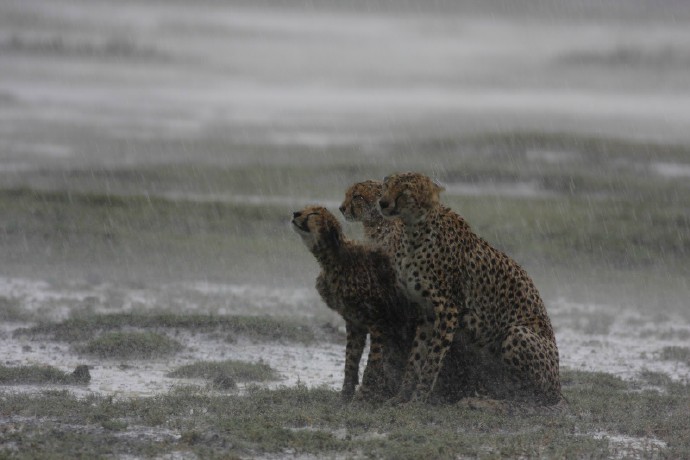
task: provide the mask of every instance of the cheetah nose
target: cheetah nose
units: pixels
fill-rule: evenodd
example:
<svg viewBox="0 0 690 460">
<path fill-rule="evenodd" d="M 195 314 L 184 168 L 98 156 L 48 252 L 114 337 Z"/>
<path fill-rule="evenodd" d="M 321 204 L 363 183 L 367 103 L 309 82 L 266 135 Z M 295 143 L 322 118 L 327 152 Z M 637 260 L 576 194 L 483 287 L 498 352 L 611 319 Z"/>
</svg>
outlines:
<svg viewBox="0 0 690 460">
<path fill-rule="evenodd" d="M 293 212 L 293 218 L 297 218 L 301 216 L 302 212 L 300 211 L 296 211 L 298 212 Z"/>
<path fill-rule="evenodd" d="M 391 204 L 389 202 L 382 199 L 383 200 L 379 200 L 379 205 L 381 208 L 382 209 L 389 208 L 387 207 Z"/>
<path fill-rule="evenodd" d="M 345 212 L 345 206 L 341 205 L 339 208 L 340 212 L 344 214 Z"/>
</svg>

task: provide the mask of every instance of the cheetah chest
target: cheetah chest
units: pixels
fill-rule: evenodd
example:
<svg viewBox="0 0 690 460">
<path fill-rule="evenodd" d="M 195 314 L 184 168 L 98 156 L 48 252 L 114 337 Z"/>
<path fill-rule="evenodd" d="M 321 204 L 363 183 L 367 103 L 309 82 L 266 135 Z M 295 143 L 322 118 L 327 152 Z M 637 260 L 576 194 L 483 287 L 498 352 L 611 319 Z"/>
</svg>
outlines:
<svg viewBox="0 0 690 460">
<path fill-rule="evenodd" d="M 369 326 L 374 322 L 378 314 L 377 304 L 376 299 L 372 299 L 366 288 L 363 289 L 355 282 L 356 276 L 346 276 L 339 272 L 335 273 L 322 274 L 317 280 L 317 290 L 328 307 L 340 314 L 346 321 L 363 326 Z"/>
<path fill-rule="evenodd" d="M 429 294 L 433 288 L 432 277 L 431 273 L 429 272 L 430 268 L 428 264 L 415 258 L 413 253 L 401 260 L 397 268 L 398 282 L 403 292 L 405 292 L 409 300 L 421 306 L 430 306 Z"/>
</svg>

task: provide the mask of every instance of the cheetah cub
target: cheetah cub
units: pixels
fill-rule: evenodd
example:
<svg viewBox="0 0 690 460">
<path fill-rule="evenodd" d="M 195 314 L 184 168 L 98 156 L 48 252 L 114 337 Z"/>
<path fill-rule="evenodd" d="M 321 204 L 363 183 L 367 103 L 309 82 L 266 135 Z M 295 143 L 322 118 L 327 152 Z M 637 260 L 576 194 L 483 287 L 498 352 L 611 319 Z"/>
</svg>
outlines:
<svg viewBox="0 0 690 460">
<path fill-rule="evenodd" d="M 400 173 L 385 178 L 379 206 L 384 217 L 392 219 L 400 218 L 403 223 L 407 242 L 406 254 L 393 260 L 395 271 L 409 298 L 433 312 L 434 322 L 432 334 L 418 330 L 397 401 L 413 400 L 426 401 L 434 387 L 445 356 L 459 331 L 466 340 L 482 348 L 500 364 L 513 383 L 507 398 L 549 405 L 561 402 L 558 351 L 552 327 L 543 302 L 532 280 L 520 265 L 477 235 L 462 217 L 440 203 L 439 195 L 443 189 L 426 176 L 418 173 Z"/>
<path fill-rule="evenodd" d="M 384 354 L 400 354 L 406 357 L 415 331 L 414 313 L 407 310 L 407 301 L 395 290 L 395 275 L 387 255 L 381 250 L 367 247 L 348 240 L 344 235 L 337 219 L 325 208 L 318 206 L 309 206 L 293 214 L 292 224 L 294 229 L 322 267 L 316 283 L 317 290 L 327 306 L 340 314 L 346 322 L 347 339 L 344 381 L 341 394 L 344 400 L 352 399 L 359 377 L 359 365 L 368 333 L 370 338 L 370 350 L 360 389 L 360 397 L 365 399 L 380 400 L 390 397 L 398 391 L 401 379 L 388 377 L 383 366 Z"/>
<path fill-rule="evenodd" d="M 339 209 L 348 222 L 359 222 L 363 224 L 365 243 L 369 246 L 380 249 L 386 253 L 392 261 L 396 257 L 404 253 L 405 242 L 403 223 L 398 219 L 384 219 L 379 209 L 378 204 L 383 188 L 383 181 L 367 180 L 352 185 L 346 191 L 344 200 Z M 405 340 L 384 354 L 384 367 L 389 378 L 394 379 L 398 387 L 402 380 L 403 374 L 412 345 L 414 332 L 410 332 L 410 327 L 422 327 L 429 322 L 429 318 L 422 317 L 421 312 L 418 305 L 404 305 L 405 311 L 417 312 L 412 321 L 418 326 L 411 324 L 406 327 L 402 336 Z M 406 300 L 405 293 L 398 286 L 398 291 Z"/>
</svg>

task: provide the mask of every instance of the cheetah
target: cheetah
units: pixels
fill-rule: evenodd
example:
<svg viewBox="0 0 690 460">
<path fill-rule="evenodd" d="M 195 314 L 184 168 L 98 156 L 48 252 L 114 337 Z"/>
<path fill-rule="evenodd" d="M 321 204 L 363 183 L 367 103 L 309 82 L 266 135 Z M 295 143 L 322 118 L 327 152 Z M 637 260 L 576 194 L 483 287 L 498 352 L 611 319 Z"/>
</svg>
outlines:
<svg viewBox="0 0 690 460">
<path fill-rule="evenodd" d="M 340 314 L 345 319 L 347 335 L 345 373 L 341 395 L 344 400 L 349 400 L 354 396 L 359 377 L 359 363 L 365 347 L 367 333 L 370 338 L 370 349 L 358 396 L 373 401 L 386 399 L 398 392 L 402 378 L 388 375 L 388 368 L 384 368 L 384 359 L 396 360 L 402 364 L 390 368 L 404 367 L 415 334 L 417 313 L 412 311 L 407 301 L 395 288 L 395 274 L 389 259 L 383 251 L 356 243 L 345 238 L 338 220 L 326 209 L 319 206 L 308 206 L 303 209 L 293 213 L 292 226 L 320 264 L 321 271 L 317 278 L 316 288 L 326 305 Z"/>
<path fill-rule="evenodd" d="M 407 241 L 406 253 L 393 259 L 394 269 L 410 300 L 433 312 L 434 322 L 431 332 L 421 329 L 417 331 L 397 401 L 427 401 L 435 385 L 446 354 L 454 341 L 459 338 L 480 348 L 488 358 L 487 366 L 497 364 L 511 384 L 503 387 L 502 397 L 545 405 L 561 403 L 558 351 L 551 323 L 540 295 L 530 277 L 519 264 L 476 234 L 462 217 L 441 203 L 439 195 L 444 189 L 420 173 L 399 173 L 385 178 L 379 205 L 384 218 L 402 220 Z"/>
<path fill-rule="evenodd" d="M 385 219 L 381 213 L 378 203 L 383 191 L 383 181 L 367 180 L 353 184 L 346 192 L 345 198 L 339 209 L 348 222 L 362 222 L 366 242 L 385 251 L 393 261 L 404 256 L 406 252 L 406 237 L 403 223 L 399 218 Z M 495 396 L 497 392 L 489 390 L 497 387 L 500 380 L 496 373 L 488 372 L 486 361 L 481 350 L 459 337 L 453 343 L 444 360 L 444 364 L 433 392 L 433 402 L 444 403 L 453 403 L 465 397 L 482 396 Z M 388 373 L 401 381 L 407 358 L 407 354 L 403 360 L 386 360 Z M 414 310 L 421 313 L 416 319 L 417 327 L 426 329 L 425 334 L 429 335 L 433 327 L 433 315 L 422 315 L 418 305 Z M 406 294 L 398 282 L 398 290 L 404 295 Z"/>
</svg>

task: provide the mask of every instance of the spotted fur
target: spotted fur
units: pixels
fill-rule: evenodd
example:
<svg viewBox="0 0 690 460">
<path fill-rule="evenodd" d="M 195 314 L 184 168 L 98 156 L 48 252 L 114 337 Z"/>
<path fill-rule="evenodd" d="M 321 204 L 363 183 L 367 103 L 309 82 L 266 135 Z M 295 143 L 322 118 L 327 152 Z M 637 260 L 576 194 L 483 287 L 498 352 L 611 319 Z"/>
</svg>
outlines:
<svg viewBox="0 0 690 460">
<path fill-rule="evenodd" d="M 403 173 L 384 178 L 383 191 L 379 204 L 384 217 L 402 220 L 407 241 L 405 253 L 393 259 L 397 279 L 409 298 L 433 313 L 434 323 L 431 331 L 421 329 L 417 332 L 406 370 L 398 400 L 427 400 L 437 381 L 446 354 L 454 341 L 462 340 L 480 349 L 491 363 L 497 365 L 511 384 L 502 387 L 502 396 L 553 405 L 561 400 L 558 351 L 552 327 L 543 302 L 531 278 L 519 264 L 474 233 L 463 218 L 440 203 L 439 194 L 443 189 L 426 176 L 416 173 Z"/>
<path fill-rule="evenodd" d="M 292 226 L 320 264 L 321 271 L 317 279 L 316 287 L 324 302 L 343 317 L 346 323 L 347 338 L 345 372 L 342 394 L 344 399 L 351 399 L 359 380 L 359 364 L 365 345 L 367 333 L 370 337 L 370 350 L 360 390 L 363 399 L 385 399 L 398 391 L 402 377 L 391 376 L 384 367 L 383 359 L 384 353 L 404 363 L 409 351 L 416 327 L 414 320 L 416 313 L 409 310 L 406 300 L 395 288 L 395 275 L 388 257 L 382 250 L 358 244 L 345 238 L 338 220 L 325 207 L 309 206 L 293 214 Z"/>
<path fill-rule="evenodd" d="M 405 252 L 405 242 L 404 225 L 400 219 L 384 219 L 379 209 L 378 202 L 381 197 L 383 189 L 383 181 L 367 180 L 352 185 L 346 192 L 344 200 L 339 209 L 347 221 L 354 222 L 362 222 L 367 243 L 378 246 L 392 257 Z"/>
<path fill-rule="evenodd" d="M 403 222 L 399 219 L 383 219 L 378 203 L 383 191 L 383 181 L 367 180 L 352 185 L 347 191 L 340 210 L 347 221 L 362 223 L 367 244 L 378 247 L 385 251 L 393 261 L 406 255 L 406 238 Z M 496 387 L 500 379 L 494 372 L 489 372 L 490 368 L 479 350 L 467 341 L 458 337 L 451 346 L 445 360 L 432 396 L 435 402 L 455 402 L 460 399 L 477 395 L 486 396 L 496 395 L 496 391 L 490 392 L 486 388 Z M 406 348 L 406 353 L 402 357 L 384 353 L 384 364 L 389 374 L 401 380 L 412 345 L 411 341 L 401 346 Z M 416 322 L 420 332 L 429 335 L 433 327 L 433 315 L 425 315 L 418 305 L 413 305 L 413 311 L 419 312 Z M 398 283 L 397 287 L 403 296 L 407 296 Z"/>
</svg>

